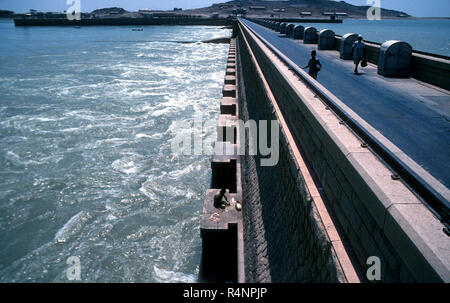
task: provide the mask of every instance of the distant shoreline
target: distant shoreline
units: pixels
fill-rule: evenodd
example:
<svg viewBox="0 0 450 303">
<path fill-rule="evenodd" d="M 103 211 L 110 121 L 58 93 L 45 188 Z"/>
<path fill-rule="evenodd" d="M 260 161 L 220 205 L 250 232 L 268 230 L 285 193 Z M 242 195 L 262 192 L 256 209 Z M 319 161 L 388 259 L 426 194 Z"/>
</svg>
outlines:
<svg viewBox="0 0 450 303">
<path fill-rule="evenodd" d="M 381 20 L 450 20 L 450 17 L 416 17 L 412 16 L 408 17 L 385 17 L 381 16 Z M 347 18 L 343 18 L 343 20 L 367 20 L 367 18 L 361 18 L 345 17 Z"/>
<path fill-rule="evenodd" d="M 383 15 L 381 20 L 450 20 L 450 17 L 416 17 L 412 16 L 408 17 L 383 17 Z M 367 20 L 367 18 L 361 17 L 354 17 L 348 16 L 350 17 L 339 18 L 339 20 Z M 2 19 L 8 19 L 12 20 L 17 18 L 17 16 L 13 16 L 9 17 L 0 17 L 0 21 Z M 274 17 L 267 16 L 261 17 L 263 16 L 257 16 L 257 18 L 266 18 L 270 19 Z M 103 19 L 109 19 L 107 18 L 99 18 L 100 20 Z M 300 20 L 303 18 L 301 18 L 295 17 Z M 136 19 L 134 18 L 128 18 L 131 19 Z M 19 15 L 23 15 L 21 14 L 16 14 Z"/>
<path fill-rule="evenodd" d="M 14 21 L 15 26 L 130 26 L 161 25 L 169 25 L 173 26 L 180 25 L 214 26 L 226 26 L 231 25 L 231 20 L 223 18 L 160 18 L 153 19 L 147 18 L 100 18 L 92 19 L 70 20 L 63 18 L 54 19 L 22 18 L 15 18 Z"/>
</svg>

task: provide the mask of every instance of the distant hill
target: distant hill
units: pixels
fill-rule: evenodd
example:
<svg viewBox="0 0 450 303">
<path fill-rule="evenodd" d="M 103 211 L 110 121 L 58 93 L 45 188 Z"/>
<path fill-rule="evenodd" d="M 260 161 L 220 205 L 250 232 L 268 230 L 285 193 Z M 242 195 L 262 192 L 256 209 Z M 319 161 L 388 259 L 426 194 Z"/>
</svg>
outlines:
<svg viewBox="0 0 450 303">
<path fill-rule="evenodd" d="M 104 8 L 95 10 L 90 13 L 100 15 L 117 14 L 124 14 L 129 12 L 125 10 L 125 9 L 117 7 L 113 7 L 109 8 Z"/>
<path fill-rule="evenodd" d="M 0 10 L 0 18 L 12 18 L 14 17 L 14 13 L 13 11 L 5 10 Z"/>
<path fill-rule="evenodd" d="M 349 4 L 344 1 L 318 0 L 287 0 L 283 1 L 279 0 L 235 0 L 221 3 L 216 3 L 208 7 L 195 9 L 184 10 L 176 9 L 164 12 L 160 11 L 136 12 L 131 12 L 119 7 L 104 8 L 95 10 L 90 13 L 83 13 L 81 18 L 142 18 L 180 16 L 212 17 L 228 17 L 234 14 L 238 10 L 245 9 L 248 17 L 271 18 L 299 18 L 306 16 L 313 18 L 327 18 L 324 13 L 331 14 L 337 13 L 339 17 L 358 18 L 365 18 L 368 10 L 369 6 L 357 6 Z M 381 9 L 382 18 L 412 17 L 404 12 L 393 10 Z M 30 18 L 49 18 L 50 13 L 34 12 Z M 10 11 L 0 10 L 0 17 L 6 18 L 10 18 L 14 17 L 14 13 Z M 20 14 L 15 17 L 29 17 L 24 14 Z M 56 12 L 53 17 L 59 16 Z"/>
<path fill-rule="evenodd" d="M 206 14 L 217 13 L 224 15 L 231 14 L 233 9 L 240 8 L 246 9 L 248 16 L 270 17 L 270 15 L 286 17 L 299 17 L 301 12 L 310 12 L 313 17 L 323 16 L 324 12 L 346 13 L 349 17 L 358 18 L 365 17 L 369 6 L 355 6 L 344 1 L 318 0 L 290 0 L 286 1 L 256 0 L 243 0 L 239 1 L 235 0 L 226 2 L 214 4 L 210 7 L 192 10 L 187 10 L 197 13 L 202 13 Z M 393 10 L 382 9 L 381 13 L 382 17 L 392 18 L 401 17 L 411 17 L 404 12 Z M 284 11 L 277 11 L 284 8 Z"/>
</svg>

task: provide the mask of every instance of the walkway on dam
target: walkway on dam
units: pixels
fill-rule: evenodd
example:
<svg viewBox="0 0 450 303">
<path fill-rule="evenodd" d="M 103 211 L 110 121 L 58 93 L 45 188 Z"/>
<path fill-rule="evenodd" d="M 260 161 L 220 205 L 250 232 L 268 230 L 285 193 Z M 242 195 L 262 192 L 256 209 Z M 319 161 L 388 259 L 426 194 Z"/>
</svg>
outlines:
<svg viewBox="0 0 450 303">
<path fill-rule="evenodd" d="M 360 75 L 354 75 L 354 69 L 353 60 L 345 61 L 339 58 L 339 51 L 318 51 L 317 57 L 322 65 L 322 69 L 319 73 L 317 81 L 325 87 L 367 122 L 448 188 L 450 188 L 450 93 L 446 91 L 412 79 L 396 79 L 386 78 L 377 74 L 377 66 L 369 64 L 367 68 L 359 68 Z M 302 40 L 294 40 L 269 29 L 246 20 L 241 20 L 247 25 L 275 47 L 300 67 L 307 66 L 312 48 L 317 50 L 317 45 L 305 45 Z"/>
</svg>

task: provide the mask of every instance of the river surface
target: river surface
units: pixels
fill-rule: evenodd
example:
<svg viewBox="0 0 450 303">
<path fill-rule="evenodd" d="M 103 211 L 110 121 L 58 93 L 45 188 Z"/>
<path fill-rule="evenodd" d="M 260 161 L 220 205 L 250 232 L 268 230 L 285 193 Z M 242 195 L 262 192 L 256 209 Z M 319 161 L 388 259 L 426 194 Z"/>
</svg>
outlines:
<svg viewBox="0 0 450 303">
<path fill-rule="evenodd" d="M 392 20 L 386 19 L 369 21 L 371 20 L 366 20 L 344 19 L 343 24 L 305 23 L 301 25 L 306 26 L 312 26 L 319 30 L 326 29 L 330 29 L 339 35 L 344 35 L 347 33 L 354 33 L 361 34 L 365 40 L 382 43 L 388 40 L 401 40 L 409 43 L 415 50 L 450 56 L 450 19 L 425 19 L 403 20 Z"/>
<path fill-rule="evenodd" d="M 171 151 L 171 143 L 179 132 L 179 124 L 201 114 L 204 120 L 217 120 L 229 45 L 203 44 L 198 41 L 231 35 L 230 30 L 218 27 L 166 26 L 143 27 L 144 31 L 132 31 L 132 27 L 47 27 L 15 28 L 12 22 L 3 20 L 0 27 L 0 282 L 68 282 L 67 270 L 76 263 L 66 264 L 70 257 L 79 258 L 81 282 L 197 282 L 201 253 L 200 222 L 204 196 L 210 180 L 210 156 L 178 156 Z M 203 137 L 215 137 L 215 132 L 204 132 Z"/>
<path fill-rule="evenodd" d="M 75 256 L 80 260 L 81 282 L 197 282 L 201 252 L 199 229 L 204 196 L 210 177 L 209 156 L 177 156 L 170 148 L 183 123 L 201 114 L 204 120 L 217 121 L 228 45 L 203 44 L 198 41 L 230 35 L 230 31 L 219 27 L 163 26 L 143 27 L 144 31 L 132 31 L 132 27 L 43 27 L 15 28 L 11 20 L 0 20 L 0 282 L 67 282 L 68 258 Z M 362 34 L 366 40 L 381 42 L 391 39 L 399 39 L 410 43 L 415 49 L 450 56 L 450 20 L 345 20 L 343 24 L 307 24 L 319 29 L 329 28 L 342 35 L 350 31 Z M 204 138 L 215 138 L 214 130 L 203 134 Z"/>
</svg>

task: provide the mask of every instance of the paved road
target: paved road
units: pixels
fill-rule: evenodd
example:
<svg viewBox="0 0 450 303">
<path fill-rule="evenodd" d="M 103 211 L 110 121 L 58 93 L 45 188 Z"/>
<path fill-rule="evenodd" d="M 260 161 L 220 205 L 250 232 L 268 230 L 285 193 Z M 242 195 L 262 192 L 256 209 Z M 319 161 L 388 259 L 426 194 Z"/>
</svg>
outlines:
<svg viewBox="0 0 450 303">
<path fill-rule="evenodd" d="M 317 80 L 362 118 L 370 124 L 448 188 L 450 188 L 450 93 L 411 79 L 388 79 L 377 74 L 376 66 L 372 65 L 364 69 L 360 68 L 361 76 L 353 75 L 354 66 L 351 61 L 346 61 L 339 59 L 339 53 L 335 51 L 318 51 L 318 58 L 323 65 Z M 291 60 L 301 67 L 307 65 L 312 49 L 317 49 L 317 45 L 305 45 L 300 41 L 289 39 L 276 32 L 246 20 L 242 21 L 282 52 Z"/>
</svg>

